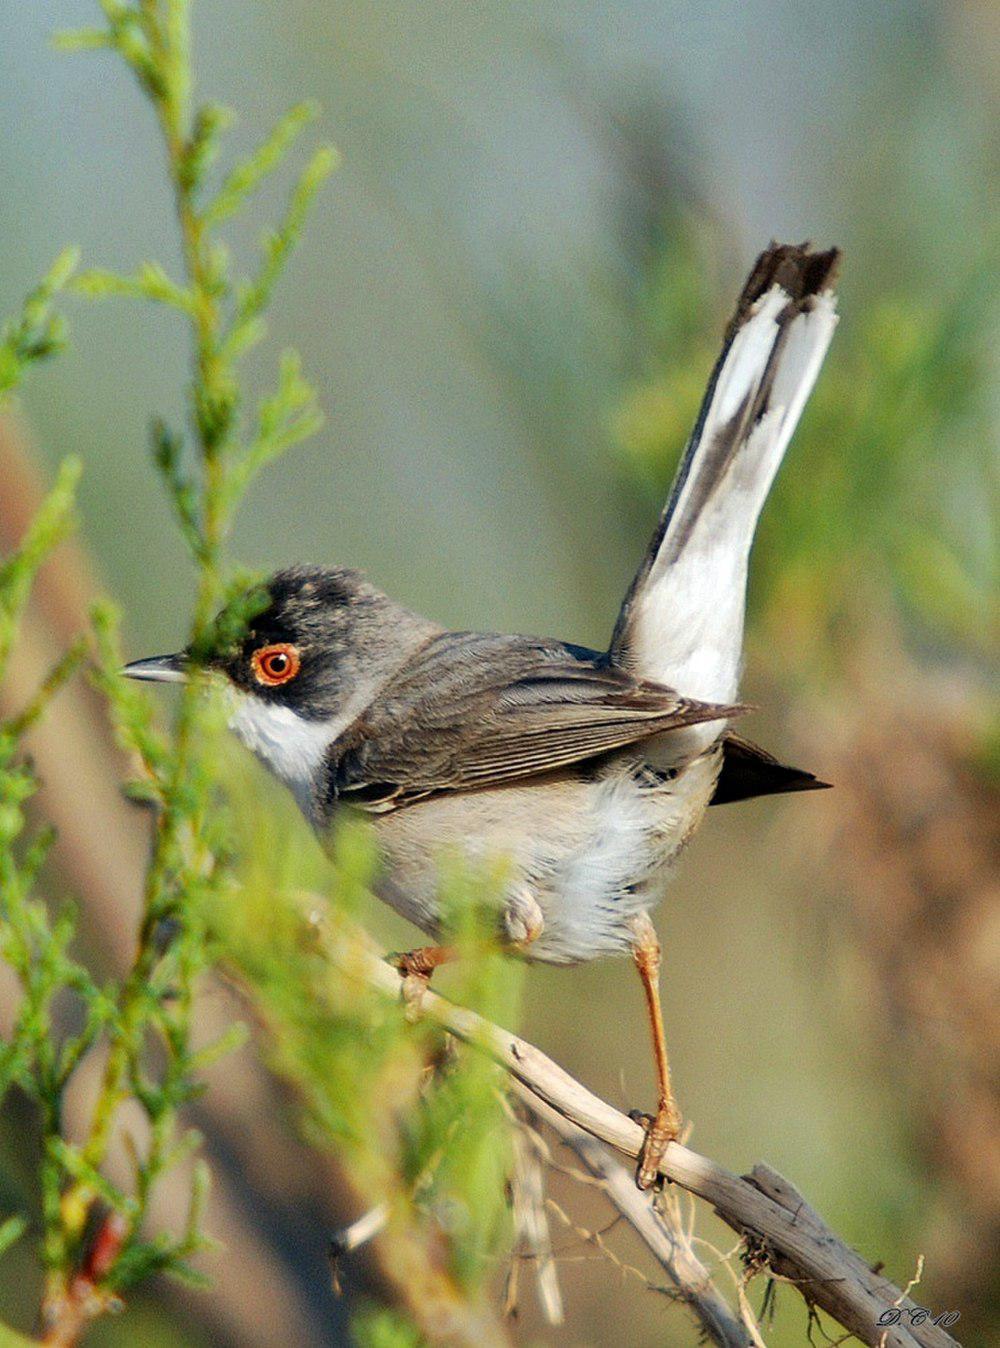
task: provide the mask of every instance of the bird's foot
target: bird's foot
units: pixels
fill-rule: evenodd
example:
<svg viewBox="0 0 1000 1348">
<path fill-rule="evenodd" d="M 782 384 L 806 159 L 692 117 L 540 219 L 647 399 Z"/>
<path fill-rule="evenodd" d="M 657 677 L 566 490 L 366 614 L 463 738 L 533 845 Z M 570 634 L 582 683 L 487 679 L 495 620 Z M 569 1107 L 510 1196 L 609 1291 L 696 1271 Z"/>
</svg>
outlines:
<svg viewBox="0 0 1000 1348">
<path fill-rule="evenodd" d="M 443 960 L 440 947 L 421 947 L 407 952 L 392 952 L 386 955 L 386 961 L 398 971 L 402 977 L 417 976 L 429 980 L 433 972 Z"/>
<path fill-rule="evenodd" d="M 645 1191 L 662 1182 L 660 1166 L 668 1144 L 679 1137 L 682 1121 L 673 1099 L 661 1102 L 655 1116 L 638 1111 L 631 1111 L 628 1116 L 645 1127 L 646 1134 L 642 1149 L 639 1155 L 636 1173 L 636 1182 L 639 1189 Z"/>
<path fill-rule="evenodd" d="M 418 948 L 408 952 L 393 952 L 386 956 L 386 961 L 399 972 L 401 979 L 401 996 L 405 1006 L 407 1019 L 415 1020 L 419 1017 L 423 996 L 429 987 L 431 976 L 436 968 L 454 957 L 454 950 L 449 947 L 428 946 Z"/>
</svg>

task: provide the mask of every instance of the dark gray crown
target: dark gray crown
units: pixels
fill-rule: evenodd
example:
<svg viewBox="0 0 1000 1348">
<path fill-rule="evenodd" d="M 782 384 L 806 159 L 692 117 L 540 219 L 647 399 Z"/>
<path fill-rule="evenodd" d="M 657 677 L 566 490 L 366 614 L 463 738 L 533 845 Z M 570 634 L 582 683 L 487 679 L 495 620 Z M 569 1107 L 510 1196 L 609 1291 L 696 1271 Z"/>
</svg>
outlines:
<svg viewBox="0 0 1000 1348">
<path fill-rule="evenodd" d="M 242 689 L 264 699 L 288 705 L 306 719 L 324 719 L 337 715 L 360 683 L 381 684 L 387 670 L 397 668 L 414 644 L 415 634 L 438 629 L 392 601 L 358 571 L 343 567 L 294 566 L 275 573 L 263 587 L 267 603 L 249 623 L 241 643 L 219 654 L 212 663 Z M 300 674 L 288 683 L 275 688 L 265 687 L 255 680 L 251 660 L 255 650 L 277 642 L 295 645 L 301 662 Z"/>
</svg>

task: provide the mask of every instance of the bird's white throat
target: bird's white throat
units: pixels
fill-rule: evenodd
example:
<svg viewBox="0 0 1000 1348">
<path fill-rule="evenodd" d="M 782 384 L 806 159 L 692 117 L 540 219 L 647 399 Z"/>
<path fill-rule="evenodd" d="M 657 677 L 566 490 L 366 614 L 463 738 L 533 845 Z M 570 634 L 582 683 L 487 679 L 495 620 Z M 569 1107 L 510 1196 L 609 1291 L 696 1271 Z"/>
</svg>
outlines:
<svg viewBox="0 0 1000 1348">
<path fill-rule="evenodd" d="M 233 689 L 228 725 L 243 744 L 291 790 L 303 812 L 311 819 L 314 814 L 314 782 L 327 750 L 343 726 L 324 720 L 306 720 L 290 708 Z"/>
</svg>

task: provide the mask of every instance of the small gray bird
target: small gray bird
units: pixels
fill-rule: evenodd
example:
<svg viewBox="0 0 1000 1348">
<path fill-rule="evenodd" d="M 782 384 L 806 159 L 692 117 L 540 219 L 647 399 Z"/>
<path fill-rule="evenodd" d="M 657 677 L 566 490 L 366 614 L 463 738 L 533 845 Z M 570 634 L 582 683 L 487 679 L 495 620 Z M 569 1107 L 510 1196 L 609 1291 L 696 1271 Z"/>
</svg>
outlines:
<svg viewBox="0 0 1000 1348">
<path fill-rule="evenodd" d="M 232 689 L 234 733 L 289 787 L 312 826 L 325 834 L 335 813 L 347 807 L 372 817 L 384 862 L 381 896 L 436 941 L 440 939 L 439 862 L 457 849 L 473 860 L 503 858 L 512 876 L 496 915 L 503 943 L 530 959 L 568 965 L 606 954 L 631 953 L 642 977 L 652 1028 L 660 1096 L 636 1177 L 643 1188 L 654 1182 L 663 1150 L 681 1125 L 671 1088 L 659 999 L 659 947 L 648 913 L 662 896 L 675 861 L 710 804 L 823 786 L 810 774 L 787 766 L 728 729 L 737 714 L 748 560 L 759 514 L 834 333 L 837 251 L 811 252 L 808 246 L 773 245 L 759 257 L 743 290 L 665 510 L 623 606 L 606 654 L 551 639 L 449 631 L 397 604 L 351 569 L 294 567 L 268 581 L 266 603 L 239 645 L 223 647 L 202 658 Z M 135 679 L 183 680 L 193 657 L 183 653 L 131 663 L 124 672 Z M 425 977 L 452 952 L 438 944 L 399 958 L 401 971 Z"/>
</svg>

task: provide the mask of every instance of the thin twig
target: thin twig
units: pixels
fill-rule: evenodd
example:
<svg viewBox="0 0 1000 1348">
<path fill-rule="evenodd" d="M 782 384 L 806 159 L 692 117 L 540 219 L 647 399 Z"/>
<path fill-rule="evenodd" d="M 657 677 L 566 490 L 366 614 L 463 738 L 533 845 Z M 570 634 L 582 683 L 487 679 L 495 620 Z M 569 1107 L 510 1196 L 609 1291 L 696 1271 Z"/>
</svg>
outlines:
<svg viewBox="0 0 1000 1348">
<path fill-rule="evenodd" d="M 546 1322 L 554 1327 L 564 1323 L 564 1312 L 545 1204 L 545 1172 L 548 1148 L 533 1126 L 533 1116 L 526 1110 L 518 1110 L 512 1136 L 513 1150 L 511 1179 L 513 1220 L 515 1236 L 505 1300 L 505 1312 L 509 1317 L 516 1313 L 518 1272 L 521 1262 L 530 1260 L 534 1267 L 538 1299 Z"/>
<path fill-rule="evenodd" d="M 331 1280 L 335 1295 L 341 1296 L 340 1269 L 340 1260 L 346 1255 L 360 1248 L 378 1236 L 384 1229 L 388 1221 L 388 1210 L 385 1204 L 378 1204 L 363 1214 L 351 1224 L 334 1233 L 331 1237 L 328 1246 L 328 1256 L 331 1268 Z"/>
<path fill-rule="evenodd" d="M 378 1204 L 346 1227 L 335 1233 L 329 1240 L 329 1252 L 331 1259 L 337 1259 L 359 1248 L 373 1239 L 384 1229 L 388 1219 L 388 1208 L 383 1204 Z"/>
<path fill-rule="evenodd" d="M 721 1348 L 748 1348 L 749 1336 L 714 1285 L 708 1271 L 694 1253 L 687 1235 L 680 1222 L 671 1222 L 667 1213 L 657 1209 L 649 1195 L 638 1190 L 633 1176 L 600 1142 L 568 1120 L 557 1110 L 547 1105 L 537 1105 L 537 1114 L 573 1149 L 592 1176 L 598 1180 L 613 1205 L 632 1227 L 660 1264 L 676 1289 L 679 1299 L 691 1309 L 704 1333 Z"/>
</svg>

